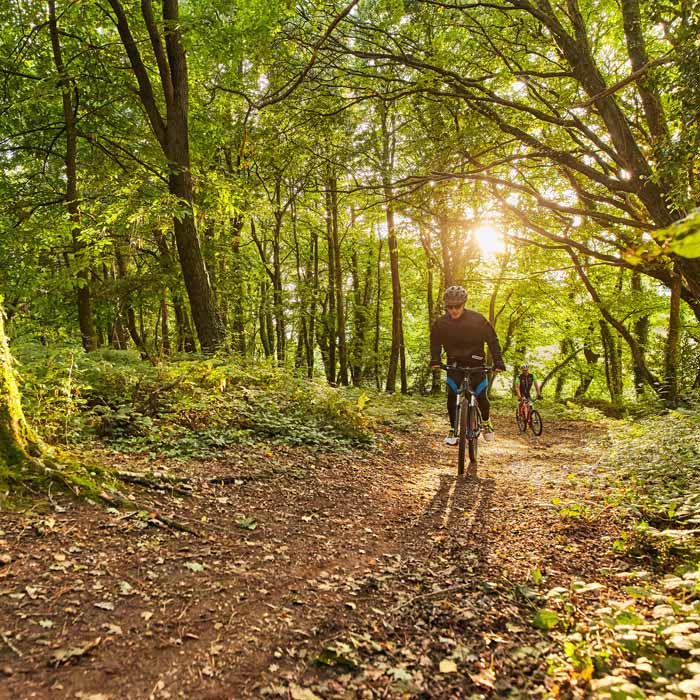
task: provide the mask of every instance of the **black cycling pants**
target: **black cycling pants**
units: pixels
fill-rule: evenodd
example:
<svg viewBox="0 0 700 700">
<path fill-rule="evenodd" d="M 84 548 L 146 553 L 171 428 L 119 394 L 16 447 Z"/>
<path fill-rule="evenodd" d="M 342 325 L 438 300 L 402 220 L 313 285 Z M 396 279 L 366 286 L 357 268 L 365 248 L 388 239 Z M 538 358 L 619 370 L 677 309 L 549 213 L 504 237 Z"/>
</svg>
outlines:
<svg viewBox="0 0 700 700">
<path fill-rule="evenodd" d="M 447 406 L 450 424 L 454 429 L 455 425 L 457 396 L 448 383 L 447 392 Z M 486 388 L 477 397 L 477 401 L 483 420 L 488 421 L 490 414 L 490 405 Z M 448 379 L 451 379 L 458 387 L 462 384 L 463 372 L 459 370 L 450 370 L 447 374 Z M 480 384 L 486 379 L 486 373 L 480 373 L 476 374 L 472 374 L 470 378 L 472 388 L 476 388 Z"/>
</svg>

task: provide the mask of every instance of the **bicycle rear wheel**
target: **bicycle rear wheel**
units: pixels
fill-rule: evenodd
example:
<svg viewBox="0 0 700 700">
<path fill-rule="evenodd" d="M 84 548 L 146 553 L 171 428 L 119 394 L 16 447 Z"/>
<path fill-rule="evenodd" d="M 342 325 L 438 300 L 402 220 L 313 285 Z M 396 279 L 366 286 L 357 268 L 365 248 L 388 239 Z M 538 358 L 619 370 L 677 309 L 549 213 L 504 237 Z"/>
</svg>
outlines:
<svg viewBox="0 0 700 700">
<path fill-rule="evenodd" d="M 480 431 L 480 420 L 478 410 L 475 406 L 468 406 L 468 435 L 469 455 L 470 463 L 476 465 L 478 458 L 478 439 Z"/>
<path fill-rule="evenodd" d="M 533 410 L 531 414 L 530 422 L 530 426 L 534 435 L 538 436 L 542 434 L 543 428 L 543 424 L 541 416 L 537 410 Z"/>
<path fill-rule="evenodd" d="M 515 417 L 518 428 L 521 433 L 526 431 L 527 425 L 524 417 L 522 414 L 520 405 L 516 409 Z"/>
<path fill-rule="evenodd" d="M 460 402 L 459 411 L 460 411 L 458 421 L 459 428 L 458 443 L 458 475 L 460 476 L 464 474 L 464 469 L 466 452 L 468 417 L 469 407 L 464 405 L 464 402 Z"/>
</svg>

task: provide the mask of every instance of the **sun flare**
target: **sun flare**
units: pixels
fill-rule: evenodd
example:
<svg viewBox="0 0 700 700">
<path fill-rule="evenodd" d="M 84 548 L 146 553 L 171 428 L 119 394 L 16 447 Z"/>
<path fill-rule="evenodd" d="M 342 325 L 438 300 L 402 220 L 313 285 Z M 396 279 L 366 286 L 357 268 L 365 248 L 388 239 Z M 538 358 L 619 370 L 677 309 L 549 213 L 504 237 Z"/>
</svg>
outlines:
<svg viewBox="0 0 700 700">
<path fill-rule="evenodd" d="M 474 233 L 475 239 L 481 251 L 484 256 L 491 256 L 505 252 L 505 241 L 502 232 L 491 224 L 486 223 L 478 227 Z"/>
</svg>

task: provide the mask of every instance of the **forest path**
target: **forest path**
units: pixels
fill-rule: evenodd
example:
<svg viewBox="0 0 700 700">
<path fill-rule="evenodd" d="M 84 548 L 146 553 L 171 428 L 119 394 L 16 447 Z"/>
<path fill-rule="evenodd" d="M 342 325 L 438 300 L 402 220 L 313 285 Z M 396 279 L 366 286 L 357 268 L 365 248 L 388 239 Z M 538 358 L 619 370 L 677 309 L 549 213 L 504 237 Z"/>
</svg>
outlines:
<svg viewBox="0 0 700 700">
<path fill-rule="evenodd" d="M 396 435 L 377 449 L 341 454 L 313 454 L 302 448 L 244 448 L 220 461 L 162 465 L 193 480 L 193 496 L 179 498 L 135 488 L 134 495 L 153 508 L 196 526 L 202 537 L 150 527 L 138 519 L 54 497 L 59 512 L 3 515 L 0 537 L 12 559 L 0 569 L 0 699 L 75 698 L 82 700 L 184 698 L 200 700 L 276 697 L 299 699 L 396 697 L 449 698 L 524 696 L 544 688 L 548 639 L 530 625 L 533 605 L 517 593 L 537 569 L 553 585 L 566 585 L 610 565 L 608 525 L 596 519 L 562 518 L 552 499 L 596 504 L 597 493 L 591 479 L 598 456 L 591 445 L 599 431 L 587 423 L 549 422 L 542 437 L 516 436 L 513 418 L 496 418 L 497 441 L 482 445 L 477 477 L 456 479 L 456 450 L 441 444 L 441 425 L 431 418 L 416 433 Z M 242 477 L 232 484 L 209 483 L 218 476 Z"/>
</svg>

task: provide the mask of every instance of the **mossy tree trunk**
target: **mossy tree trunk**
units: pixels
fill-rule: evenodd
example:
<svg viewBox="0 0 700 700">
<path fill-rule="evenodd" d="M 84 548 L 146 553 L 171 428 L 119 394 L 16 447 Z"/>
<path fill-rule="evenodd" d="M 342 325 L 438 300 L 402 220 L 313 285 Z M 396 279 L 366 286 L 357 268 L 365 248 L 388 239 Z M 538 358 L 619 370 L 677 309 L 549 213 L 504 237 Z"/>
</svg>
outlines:
<svg viewBox="0 0 700 700">
<path fill-rule="evenodd" d="M 22 410 L 19 391 L 13 367 L 12 358 L 4 328 L 4 314 L 0 306 L 0 478 L 9 484 L 21 481 L 21 473 L 26 467 L 36 463 L 43 451 L 41 442 L 28 424 Z"/>
<path fill-rule="evenodd" d="M 4 312 L 0 305 L 0 487 L 1 491 L 20 492 L 28 484 L 57 482 L 71 490 L 76 495 L 98 500 L 106 498 L 101 483 L 107 474 L 103 468 L 97 465 L 91 465 L 89 470 L 82 464 L 44 444 L 26 420 L 21 405 L 20 394 L 13 366 L 13 361 L 4 327 Z M 122 497 L 108 497 L 109 504 L 133 505 Z"/>
</svg>

